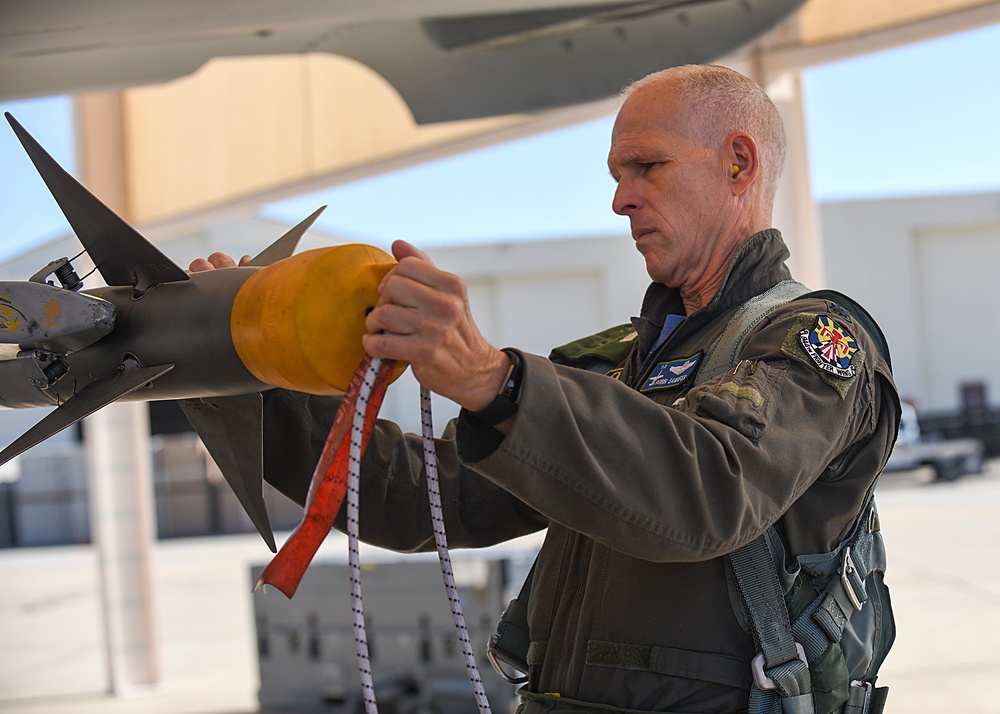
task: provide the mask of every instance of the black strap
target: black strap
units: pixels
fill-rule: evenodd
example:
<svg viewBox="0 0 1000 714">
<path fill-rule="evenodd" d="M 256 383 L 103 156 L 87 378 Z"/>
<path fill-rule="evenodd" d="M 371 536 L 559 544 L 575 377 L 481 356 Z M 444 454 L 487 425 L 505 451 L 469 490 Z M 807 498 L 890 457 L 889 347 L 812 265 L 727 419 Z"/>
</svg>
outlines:
<svg viewBox="0 0 1000 714">
<path fill-rule="evenodd" d="M 537 556 L 528 573 L 516 599 L 510 601 L 502 614 L 495 631 L 488 641 L 488 656 L 494 668 L 501 677 L 510 683 L 522 683 L 528 681 L 526 676 L 515 676 L 502 669 L 502 664 L 506 664 L 522 673 L 528 672 L 528 654 L 531 643 L 528 628 L 527 607 L 537 560 Z"/>
</svg>

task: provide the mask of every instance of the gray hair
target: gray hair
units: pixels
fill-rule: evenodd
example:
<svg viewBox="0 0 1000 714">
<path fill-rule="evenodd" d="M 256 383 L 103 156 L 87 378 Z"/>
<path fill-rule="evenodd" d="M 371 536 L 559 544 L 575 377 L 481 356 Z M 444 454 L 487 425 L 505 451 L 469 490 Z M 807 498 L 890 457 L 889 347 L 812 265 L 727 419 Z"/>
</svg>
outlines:
<svg viewBox="0 0 1000 714">
<path fill-rule="evenodd" d="M 708 146 L 717 147 L 733 132 L 742 131 L 750 135 L 757 144 L 761 165 L 763 197 L 768 206 L 772 204 L 785 161 L 786 139 L 783 122 L 774 103 L 757 83 L 739 72 L 717 65 L 684 65 L 660 71 L 646 76 L 628 86 L 622 94 L 626 97 L 636 91 L 665 80 L 671 81 L 683 103 L 697 110 L 690 115 L 690 124 L 696 139 Z"/>
</svg>

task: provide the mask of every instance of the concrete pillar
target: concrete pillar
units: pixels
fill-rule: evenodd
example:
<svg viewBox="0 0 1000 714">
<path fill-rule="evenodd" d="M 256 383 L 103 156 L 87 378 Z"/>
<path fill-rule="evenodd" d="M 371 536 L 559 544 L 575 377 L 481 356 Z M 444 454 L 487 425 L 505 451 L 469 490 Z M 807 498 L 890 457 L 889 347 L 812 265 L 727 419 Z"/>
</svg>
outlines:
<svg viewBox="0 0 1000 714">
<path fill-rule="evenodd" d="M 787 71 L 765 85 L 783 118 L 788 142 L 786 165 L 779 184 L 774 209 L 774 225 L 781 230 L 789 246 L 791 256 L 789 265 L 796 279 L 814 289 L 824 288 L 826 279 L 817 205 L 812 197 L 805 121 L 800 76 L 798 71 Z"/>
<path fill-rule="evenodd" d="M 109 405 L 84 421 L 92 530 L 98 551 L 111 691 L 118 695 L 159 682 L 159 653 L 152 571 L 155 530 L 148 407 L 146 403 L 122 402 Z M 130 220 L 123 135 L 122 98 L 120 93 L 87 94 L 77 99 L 77 149 L 80 180 L 99 198 L 125 220 Z"/>
<path fill-rule="evenodd" d="M 153 510 L 152 466 L 149 445 L 148 404 L 139 402 L 120 402 L 107 406 L 86 419 L 85 432 L 92 530 L 98 550 L 111 692 L 120 695 L 159 682 L 159 659 L 152 572 L 155 529 Z"/>
<path fill-rule="evenodd" d="M 749 48 L 722 60 L 722 63 L 750 77 L 763 87 L 778 109 L 784 122 L 787 142 L 786 162 L 776 193 L 772 225 L 781 231 L 789 248 L 791 256 L 788 264 L 795 278 L 814 290 L 824 287 L 826 280 L 817 205 L 812 197 L 804 110 L 800 74 L 796 66 L 778 66 L 773 59 L 774 48 L 800 44 L 801 33 L 798 16 L 793 16 Z"/>
</svg>

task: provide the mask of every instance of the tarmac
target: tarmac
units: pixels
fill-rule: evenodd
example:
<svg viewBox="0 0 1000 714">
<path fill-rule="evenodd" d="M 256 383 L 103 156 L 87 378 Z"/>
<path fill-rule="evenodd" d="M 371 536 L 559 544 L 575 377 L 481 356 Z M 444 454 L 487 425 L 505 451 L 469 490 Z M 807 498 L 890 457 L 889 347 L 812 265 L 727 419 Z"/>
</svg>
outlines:
<svg viewBox="0 0 1000 714">
<path fill-rule="evenodd" d="M 271 554 L 255 534 L 165 541 L 156 545 L 154 573 L 159 639 L 159 683 L 116 695 L 109 694 L 96 553 L 90 546 L 0 550 L 0 711 L 15 714 L 257 714 L 259 678 L 255 639 L 250 566 L 267 562 Z M 887 582 L 891 590 L 898 631 L 896 642 L 881 672 L 880 683 L 891 688 L 886 710 L 892 714 L 959 712 L 963 714 L 1000 714 L 1000 555 L 1000 461 L 990 461 L 986 474 L 967 476 L 953 483 L 932 483 L 929 469 L 883 475 L 877 500 L 889 555 Z M 330 537 L 318 556 L 343 562 L 347 548 L 341 536 Z M 385 557 L 371 550 L 362 557 Z"/>
</svg>

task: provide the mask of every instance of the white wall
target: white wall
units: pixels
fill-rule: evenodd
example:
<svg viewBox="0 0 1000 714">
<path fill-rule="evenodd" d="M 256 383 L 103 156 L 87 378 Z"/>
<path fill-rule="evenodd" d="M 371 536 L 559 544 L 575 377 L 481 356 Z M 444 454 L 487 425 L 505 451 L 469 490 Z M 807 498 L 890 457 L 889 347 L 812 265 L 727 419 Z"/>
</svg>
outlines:
<svg viewBox="0 0 1000 714">
<path fill-rule="evenodd" d="M 484 245 L 428 251 L 437 265 L 462 277 L 467 282 L 473 315 L 485 337 L 497 347 L 510 346 L 547 356 L 551 348 L 625 322 L 638 313 L 648 281 L 643 262 L 628 236 L 618 236 Z M 408 372 L 389 389 L 381 413 L 409 430 L 419 432 L 418 387 Z M 457 405 L 436 397 L 433 402 L 436 432 L 440 433 L 447 419 L 457 414 Z"/>
<path fill-rule="evenodd" d="M 877 318 L 889 342 L 897 385 L 902 396 L 913 400 L 924 411 L 955 410 L 961 408 L 960 385 L 977 380 L 986 383 L 989 405 L 1000 406 L 1000 377 L 994 363 L 1000 351 L 996 295 L 1000 284 L 1000 193 L 869 201 L 828 203 L 821 205 L 821 221 L 828 286 L 846 293 L 861 302 Z"/>
<path fill-rule="evenodd" d="M 439 266 L 462 277 L 467 283 L 474 317 L 487 340 L 500 347 L 512 346 L 545 356 L 556 346 L 626 321 L 638 312 L 648 280 L 641 256 L 636 251 L 628 234 L 618 236 L 504 243 L 427 250 Z M 157 247 L 185 269 L 192 259 L 222 250 L 237 257 L 243 253 L 256 254 L 284 233 L 287 227 L 259 218 L 242 218 L 157 243 Z M 24 280 L 51 260 L 80 251 L 79 244 L 72 235 L 11 260 L 0 269 L 0 279 Z M 419 431 L 419 388 L 408 372 L 390 388 L 381 413 L 412 431 Z M 0 412 L 0 432 L 6 445 L 37 419 L 36 410 L 30 410 L 30 422 L 27 412 Z M 340 237 L 312 230 L 305 235 L 299 250 L 346 242 Z M 450 401 L 435 397 L 434 410 L 438 433 L 458 409 Z M 85 256 L 77 262 L 80 275 L 91 265 Z M 86 288 L 102 284 L 99 275 L 86 281 Z"/>
<path fill-rule="evenodd" d="M 998 321 L 992 310 L 993 287 L 1000 264 L 1000 194 L 983 194 L 829 203 L 820 206 L 827 285 L 852 295 L 869 309 L 884 328 L 892 351 L 896 380 L 902 396 L 914 399 L 923 410 L 959 409 L 961 383 L 980 380 L 986 382 L 991 405 L 1000 405 L 1000 374 L 991 368 L 992 356 L 1000 353 L 1000 337 L 992 327 Z M 647 281 L 642 262 L 627 235 L 509 243 L 429 250 L 439 265 L 467 279 L 474 313 L 484 333 L 493 343 L 545 354 L 554 346 L 624 321 L 637 311 Z M 158 243 L 158 247 L 183 267 L 193 259 L 219 249 L 234 254 L 259 252 L 287 229 L 266 219 L 242 218 Z M 71 236 L 13 259 L 0 268 L 0 279 L 25 279 L 52 259 L 79 251 L 77 240 Z M 414 401 L 396 395 L 417 390 L 406 378 L 391 391 L 383 412 L 416 429 Z M 310 230 L 299 250 L 343 242 L 343 238 Z M 452 405 L 437 405 L 442 416 L 455 412 Z M 78 266 L 81 274 L 89 267 L 84 255 Z M 88 286 L 98 285 L 99 278 L 90 278 Z"/>
</svg>

